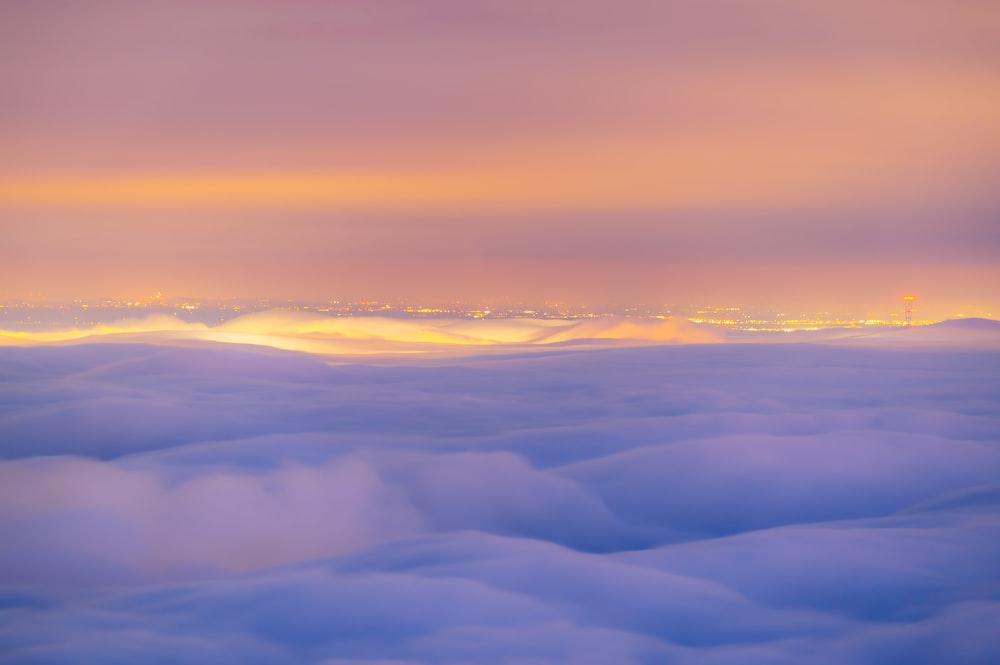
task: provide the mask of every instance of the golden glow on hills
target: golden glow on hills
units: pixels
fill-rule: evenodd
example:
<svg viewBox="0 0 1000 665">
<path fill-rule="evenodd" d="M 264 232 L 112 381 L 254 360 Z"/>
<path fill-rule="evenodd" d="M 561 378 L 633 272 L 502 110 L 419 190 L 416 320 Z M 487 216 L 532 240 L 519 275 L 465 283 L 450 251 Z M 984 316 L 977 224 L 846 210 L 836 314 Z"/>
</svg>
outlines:
<svg viewBox="0 0 1000 665">
<path fill-rule="evenodd" d="M 0 331 L 0 345 L 23 345 L 121 341 L 131 342 L 198 341 L 250 344 L 329 355 L 358 355 L 468 352 L 493 348 L 543 348 L 553 345 L 585 345 L 592 340 L 615 341 L 625 344 L 675 343 L 708 343 L 722 341 L 719 334 L 681 319 L 624 320 L 620 319 L 563 320 L 555 319 L 464 320 L 460 319 L 395 319 L 376 317 L 327 317 L 300 312 L 270 311 L 244 315 L 217 326 L 185 322 L 170 316 L 154 316 L 143 319 L 126 319 L 110 325 L 37 332 Z"/>
</svg>

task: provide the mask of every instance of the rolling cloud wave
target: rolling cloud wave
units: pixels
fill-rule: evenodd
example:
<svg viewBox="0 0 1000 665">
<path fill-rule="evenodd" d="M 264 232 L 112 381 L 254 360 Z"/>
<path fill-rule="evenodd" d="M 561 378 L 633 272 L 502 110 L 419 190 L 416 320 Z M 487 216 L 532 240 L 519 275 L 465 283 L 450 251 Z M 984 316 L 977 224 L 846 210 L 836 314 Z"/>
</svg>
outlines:
<svg viewBox="0 0 1000 665">
<path fill-rule="evenodd" d="M 324 358 L 260 347 L 177 344 L 113 344 L 101 343 L 1 348 L 0 359 L 0 662 L 497 663 L 693 663 L 994 662 L 1000 653 L 994 628 L 1000 616 L 1000 450 L 997 446 L 999 357 L 994 350 L 945 346 L 891 350 L 866 345 L 728 344 L 544 350 L 533 353 L 330 365 Z"/>
</svg>

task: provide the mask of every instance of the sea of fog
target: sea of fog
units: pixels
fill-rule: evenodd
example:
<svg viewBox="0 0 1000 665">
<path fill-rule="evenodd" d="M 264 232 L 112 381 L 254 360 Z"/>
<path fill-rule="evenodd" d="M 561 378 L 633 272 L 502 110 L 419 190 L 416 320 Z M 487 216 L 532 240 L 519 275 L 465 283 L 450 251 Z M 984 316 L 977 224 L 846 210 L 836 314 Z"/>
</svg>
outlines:
<svg viewBox="0 0 1000 665">
<path fill-rule="evenodd" d="M 682 322 L 604 324 L 435 322 L 371 332 L 372 322 L 327 323 L 256 317 L 218 329 L 151 321 L 79 333 L 0 336 L 0 663 L 520 664 L 739 663 L 1000 663 L 1000 333 L 995 322 L 967 322 L 865 335 L 850 331 L 779 336 L 728 335 Z"/>
</svg>

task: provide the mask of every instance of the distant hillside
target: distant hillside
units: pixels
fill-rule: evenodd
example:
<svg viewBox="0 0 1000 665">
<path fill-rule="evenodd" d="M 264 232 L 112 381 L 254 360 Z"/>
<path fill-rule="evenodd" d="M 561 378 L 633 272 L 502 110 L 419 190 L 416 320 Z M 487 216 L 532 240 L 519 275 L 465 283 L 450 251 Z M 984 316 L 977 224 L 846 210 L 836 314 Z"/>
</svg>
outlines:
<svg viewBox="0 0 1000 665">
<path fill-rule="evenodd" d="M 1000 332 L 1000 321 L 985 318 L 972 317 L 968 318 L 951 319 L 927 326 L 933 328 L 962 330 L 989 331 Z"/>
</svg>

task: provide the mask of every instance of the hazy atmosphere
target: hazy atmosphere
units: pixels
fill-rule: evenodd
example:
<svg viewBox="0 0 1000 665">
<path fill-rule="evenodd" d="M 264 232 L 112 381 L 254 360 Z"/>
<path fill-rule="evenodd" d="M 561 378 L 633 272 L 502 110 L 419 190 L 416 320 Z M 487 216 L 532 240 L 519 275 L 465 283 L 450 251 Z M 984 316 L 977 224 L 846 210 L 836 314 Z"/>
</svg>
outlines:
<svg viewBox="0 0 1000 665">
<path fill-rule="evenodd" d="M 0 664 L 535 665 L 994 665 L 1000 661 L 1000 4 L 978 0 L 698 0 L 32 1 L 0 0 Z"/>
<path fill-rule="evenodd" d="M 860 2 L 729 1 L 378 2 L 4 2 L 0 32 L 0 222 L 3 226 L 0 297 L 139 297 L 156 293 L 208 297 L 571 300 L 587 303 L 725 301 L 737 305 L 865 310 L 917 291 L 936 318 L 1000 312 L 996 187 L 1000 156 L 1000 16 L 995 5 L 976 0 Z"/>
</svg>

